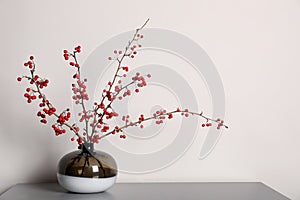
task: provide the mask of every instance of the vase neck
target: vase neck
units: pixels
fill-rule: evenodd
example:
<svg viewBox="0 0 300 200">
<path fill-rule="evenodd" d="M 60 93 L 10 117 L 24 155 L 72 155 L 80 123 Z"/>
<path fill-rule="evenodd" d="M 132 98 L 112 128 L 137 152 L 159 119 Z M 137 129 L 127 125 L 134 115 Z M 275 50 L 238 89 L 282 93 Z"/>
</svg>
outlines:
<svg viewBox="0 0 300 200">
<path fill-rule="evenodd" d="M 94 143 L 82 143 L 81 148 L 82 152 L 85 153 L 93 153 L 94 151 Z"/>
</svg>

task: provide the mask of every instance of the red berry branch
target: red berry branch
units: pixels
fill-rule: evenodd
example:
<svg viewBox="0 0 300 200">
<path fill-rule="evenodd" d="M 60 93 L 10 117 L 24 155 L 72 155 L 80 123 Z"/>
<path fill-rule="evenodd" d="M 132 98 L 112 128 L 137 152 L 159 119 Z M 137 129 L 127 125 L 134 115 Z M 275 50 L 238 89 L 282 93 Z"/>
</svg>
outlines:
<svg viewBox="0 0 300 200">
<path fill-rule="evenodd" d="M 71 115 L 68 108 L 59 114 L 56 111 L 56 109 L 50 101 L 46 97 L 45 93 L 42 93 L 42 89 L 48 86 L 50 80 L 41 77 L 35 73 L 36 67 L 33 56 L 28 57 L 30 60 L 24 63 L 24 66 L 29 69 L 31 75 L 25 75 L 16 79 L 21 82 L 24 79 L 28 80 L 32 87 L 27 87 L 24 96 L 27 100 L 28 103 L 33 103 L 31 102 L 39 100 L 39 110 L 36 115 L 40 118 L 40 123 L 47 124 L 47 116 L 54 116 L 57 118 L 57 122 L 54 124 L 52 126 L 57 136 L 61 134 L 66 133 L 64 126 L 68 127 L 78 138 L 78 142 L 82 142 L 84 140 L 79 133 L 79 128 L 74 124 L 72 125 L 68 123 Z"/>
<path fill-rule="evenodd" d="M 114 50 L 112 55 L 107 58 L 116 64 L 116 70 L 112 79 L 107 84 L 101 92 L 102 96 L 99 102 L 94 102 L 93 109 L 86 109 L 86 102 L 90 100 L 87 91 L 87 79 L 81 77 L 81 67 L 76 56 L 81 52 L 81 46 L 75 47 L 73 51 L 63 50 L 64 59 L 69 62 L 68 64 L 76 70 L 73 76 L 75 83 L 72 84 L 72 90 L 73 94 L 72 99 L 82 108 L 78 114 L 80 123 L 84 123 L 84 128 L 80 131 L 76 123 L 70 124 L 71 113 L 68 108 L 59 113 L 53 105 L 42 91 L 49 84 L 49 80 L 41 77 L 35 73 L 36 67 L 33 55 L 29 59 L 24 65 L 30 72 L 29 76 L 18 77 L 17 80 L 20 81 L 27 79 L 32 87 L 27 87 L 24 95 L 28 103 L 39 100 L 39 110 L 37 113 L 41 123 L 46 124 L 48 117 L 52 116 L 56 117 L 56 121 L 52 126 L 56 136 L 67 133 L 65 128 L 69 129 L 74 133 L 70 141 L 74 141 L 76 135 L 79 146 L 83 142 L 91 142 L 98 143 L 100 140 L 109 135 L 119 134 L 121 139 L 125 139 L 124 129 L 134 126 L 144 127 L 143 123 L 150 120 L 154 120 L 157 125 L 163 124 L 166 120 L 171 120 L 174 114 L 180 114 L 185 117 L 196 116 L 203 118 L 206 121 L 200 126 L 205 127 L 210 127 L 213 123 L 217 124 L 217 129 L 223 127 L 228 128 L 221 119 L 212 119 L 200 113 L 192 112 L 187 109 L 182 110 L 178 108 L 174 111 L 158 110 L 151 116 L 145 117 L 142 113 L 136 121 L 131 121 L 129 115 L 124 116 L 120 116 L 113 107 L 113 102 L 117 100 L 120 101 L 129 96 L 134 92 L 139 93 L 141 89 L 147 85 L 147 79 L 151 78 L 151 74 L 142 74 L 138 71 L 132 77 L 128 77 L 129 67 L 123 64 L 125 58 L 134 59 L 137 55 L 139 48 L 143 46 L 139 42 L 145 37 L 139 32 L 145 27 L 149 20 L 149 18 L 141 27 L 136 30 L 133 36 L 126 46 L 124 50 Z M 109 121 L 113 118 L 121 118 L 124 123 L 121 127 L 117 126 L 113 127 L 109 125 Z M 127 78 L 131 80 L 126 82 Z"/>
</svg>

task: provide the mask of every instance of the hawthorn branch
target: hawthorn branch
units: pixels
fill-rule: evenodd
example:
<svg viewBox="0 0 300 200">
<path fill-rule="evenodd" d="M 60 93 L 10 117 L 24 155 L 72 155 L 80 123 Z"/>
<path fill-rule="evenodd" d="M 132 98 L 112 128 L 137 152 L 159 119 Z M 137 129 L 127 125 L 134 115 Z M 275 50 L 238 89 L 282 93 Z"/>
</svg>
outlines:
<svg viewBox="0 0 300 200">
<path fill-rule="evenodd" d="M 151 19 L 147 19 L 145 23 L 139 28 L 137 28 L 132 38 L 128 43 L 120 59 L 118 57 L 117 60 L 118 64 L 117 69 L 114 75 L 113 80 L 112 80 L 110 85 L 109 86 L 108 92 L 111 92 L 111 90 L 115 83 L 117 77 L 119 77 L 119 74 L 118 74 L 121 68 L 122 63 L 125 57 L 128 56 L 128 51 L 132 43 L 136 40 L 137 36 L 137 35 L 146 25 L 149 21 Z M 107 97 L 107 95 L 105 95 L 104 97 L 103 95 L 101 102 L 100 100 L 100 105 L 104 103 L 104 102 Z M 94 125 L 92 129 L 91 137 L 94 135 L 96 127 L 98 126 Z M 112 100 L 106 107 L 106 109 L 108 109 L 114 100 Z M 100 118 L 97 123 L 103 119 L 104 116 L 103 112 Z M 95 112 L 96 114 L 99 108 L 99 107 L 97 107 L 95 108 Z M 94 116 L 94 121 L 96 121 L 97 115 Z"/>
<path fill-rule="evenodd" d="M 156 119 L 160 117 L 161 116 L 167 116 L 174 113 L 187 113 L 192 115 L 196 115 L 201 117 L 204 118 L 207 122 L 210 121 L 217 123 L 220 122 L 216 119 L 212 119 L 204 115 L 203 116 L 203 112 L 199 113 L 187 111 L 181 111 L 175 110 L 173 111 L 172 111 L 156 115 L 156 116 L 149 117 L 142 120 L 137 120 L 139 121 L 132 122 L 121 127 L 117 129 L 116 128 L 113 130 L 99 137 L 99 141 L 100 140 L 118 131 L 122 132 L 124 128 L 125 129 L 129 127 L 134 126 L 135 126 L 142 123 L 143 122 Z M 223 124 L 221 125 L 225 127 L 226 128 L 228 128 L 228 126 Z"/>
<path fill-rule="evenodd" d="M 81 89 L 79 90 L 80 96 L 80 103 L 82 107 L 83 112 L 85 115 L 86 111 L 83 95 L 83 88 L 77 83 L 79 82 L 76 82 L 78 86 Z M 79 81 L 82 82 L 81 78 L 81 74 L 80 69 L 81 68 L 77 60 L 77 59 L 76 55 L 77 51 L 74 51 L 73 54 L 69 54 L 74 58 L 75 63 L 78 67 L 77 68 L 77 72 L 79 77 L 78 78 Z M 86 117 L 84 118 L 85 122 L 85 129 L 87 130 L 85 130 L 88 137 L 88 129 L 89 119 Z"/>
<path fill-rule="evenodd" d="M 37 80 L 36 82 L 34 78 L 35 74 L 34 76 L 35 68 L 35 64 L 33 61 L 33 68 L 31 71 L 30 69 L 31 77 L 25 76 L 24 77 L 33 82 L 36 88 L 36 92 L 40 95 L 41 95 L 42 98 L 44 103 L 46 104 L 49 109 L 55 107 L 46 99 L 46 95 L 43 93 L 41 91 L 37 82 Z M 62 124 L 68 127 L 68 128 L 74 132 L 77 137 L 84 141 L 85 141 L 84 138 L 82 138 L 78 131 L 71 125 L 69 123 L 65 122 Z M 52 114 L 57 118 L 59 118 L 59 115 L 55 112 Z"/>
</svg>

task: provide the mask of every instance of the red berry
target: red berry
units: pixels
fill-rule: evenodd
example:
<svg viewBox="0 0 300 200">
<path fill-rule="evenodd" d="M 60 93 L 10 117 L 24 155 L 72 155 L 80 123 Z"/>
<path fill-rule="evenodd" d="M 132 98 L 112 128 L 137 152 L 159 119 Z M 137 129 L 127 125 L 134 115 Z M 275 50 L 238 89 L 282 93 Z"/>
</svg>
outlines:
<svg viewBox="0 0 300 200">
<path fill-rule="evenodd" d="M 137 89 L 136 87 L 135 92 L 138 93 L 139 91 L 138 87 Z"/>
<path fill-rule="evenodd" d="M 81 46 L 78 46 L 74 49 L 79 53 L 81 52 Z"/>
<path fill-rule="evenodd" d="M 30 60 L 33 60 L 35 58 L 32 56 L 30 56 Z"/>
<path fill-rule="evenodd" d="M 19 81 L 22 81 L 22 79 L 23 78 L 19 77 L 18 76 L 17 81 L 21 82 Z"/>
<path fill-rule="evenodd" d="M 66 50 L 64 50 L 63 53 L 66 54 L 69 52 Z"/>
<path fill-rule="evenodd" d="M 69 55 L 65 53 L 64 56 L 65 60 L 68 60 L 69 59 Z"/>
<path fill-rule="evenodd" d="M 205 124 L 202 124 L 202 127 L 205 127 Z"/>
<path fill-rule="evenodd" d="M 207 123 L 206 126 L 208 127 L 213 125 L 211 123 Z"/>
<path fill-rule="evenodd" d="M 73 137 L 72 136 L 71 141 L 74 141 L 76 139 Z"/>
</svg>

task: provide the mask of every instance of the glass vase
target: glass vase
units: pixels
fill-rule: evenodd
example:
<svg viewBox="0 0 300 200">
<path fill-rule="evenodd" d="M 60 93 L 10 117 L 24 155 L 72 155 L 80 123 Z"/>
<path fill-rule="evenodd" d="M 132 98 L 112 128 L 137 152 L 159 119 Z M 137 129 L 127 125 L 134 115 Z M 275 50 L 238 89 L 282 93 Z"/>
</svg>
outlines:
<svg viewBox="0 0 300 200">
<path fill-rule="evenodd" d="M 112 156 L 107 153 L 100 151 L 94 150 L 94 143 L 84 143 L 81 145 L 81 149 L 67 154 L 60 159 L 58 166 L 57 178 L 60 185 L 67 190 L 71 192 L 80 193 L 91 193 L 102 192 L 108 189 L 115 183 L 117 175 L 117 166 L 116 162 Z"/>
</svg>

